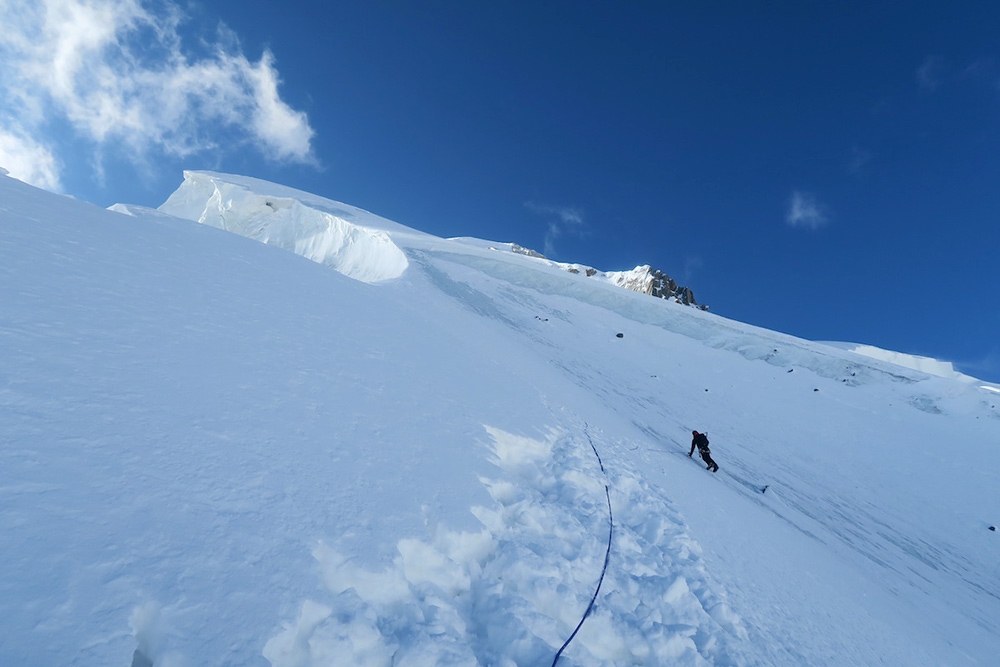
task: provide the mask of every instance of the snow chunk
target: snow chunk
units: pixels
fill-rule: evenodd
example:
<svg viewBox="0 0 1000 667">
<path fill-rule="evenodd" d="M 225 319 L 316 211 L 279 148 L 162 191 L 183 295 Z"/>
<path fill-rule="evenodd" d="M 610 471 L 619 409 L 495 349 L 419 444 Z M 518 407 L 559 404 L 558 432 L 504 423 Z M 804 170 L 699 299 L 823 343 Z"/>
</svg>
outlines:
<svg viewBox="0 0 1000 667">
<path fill-rule="evenodd" d="M 109 206 L 107 210 L 114 212 L 120 213 L 132 217 L 136 217 L 135 209 L 141 207 L 136 207 L 131 205 L 116 203 L 116 204 Z"/>
<path fill-rule="evenodd" d="M 202 172 L 184 171 L 184 183 L 159 207 L 159 211 L 222 229 L 291 251 L 357 280 L 370 283 L 399 277 L 408 267 L 408 259 L 386 231 L 362 226 L 333 213 L 321 210 L 289 196 L 275 196 L 256 193 L 243 183 L 237 184 L 224 179 L 221 175 Z"/>
</svg>

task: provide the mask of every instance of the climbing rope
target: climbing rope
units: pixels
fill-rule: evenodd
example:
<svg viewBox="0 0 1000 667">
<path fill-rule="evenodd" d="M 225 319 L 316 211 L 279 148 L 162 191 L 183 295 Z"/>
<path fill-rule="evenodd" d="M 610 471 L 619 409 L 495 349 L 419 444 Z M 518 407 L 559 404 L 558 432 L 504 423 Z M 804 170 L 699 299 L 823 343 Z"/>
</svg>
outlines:
<svg viewBox="0 0 1000 667">
<path fill-rule="evenodd" d="M 612 506 L 611 508 L 609 485 L 604 483 L 609 513 L 609 532 L 604 562 L 598 583 L 591 599 L 577 626 L 569 637 L 563 644 L 557 652 L 551 666 L 555 667 L 561 655 L 574 638 L 593 609 L 608 567 L 614 528 Z M 590 437 L 585 423 L 584 432 L 598 460 L 602 473 L 606 476 L 606 472 L 596 447 Z"/>
</svg>

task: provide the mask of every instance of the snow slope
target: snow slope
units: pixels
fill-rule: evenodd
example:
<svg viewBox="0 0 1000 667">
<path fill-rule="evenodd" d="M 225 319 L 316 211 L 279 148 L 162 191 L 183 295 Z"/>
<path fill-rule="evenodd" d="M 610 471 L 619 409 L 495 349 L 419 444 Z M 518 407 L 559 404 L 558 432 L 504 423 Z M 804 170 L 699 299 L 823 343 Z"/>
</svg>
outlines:
<svg viewBox="0 0 1000 667">
<path fill-rule="evenodd" d="M 107 211 L 0 177 L 0 550 L 0 664 L 117 665 L 550 665 L 696 665 L 990 665 L 1000 653 L 1000 544 L 997 540 L 1000 413 L 997 395 L 986 388 L 772 332 L 594 281 L 492 244 L 435 238 L 343 204 L 250 178 L 189 171 L 182 186 L 158 212 L 129 206 Z M 721 472 L 713 476 L 686 456 L 692 428 L 708 431 Z M 269 247 L 212 227 L 222 227 L 280 247 Z"/>
</svg>

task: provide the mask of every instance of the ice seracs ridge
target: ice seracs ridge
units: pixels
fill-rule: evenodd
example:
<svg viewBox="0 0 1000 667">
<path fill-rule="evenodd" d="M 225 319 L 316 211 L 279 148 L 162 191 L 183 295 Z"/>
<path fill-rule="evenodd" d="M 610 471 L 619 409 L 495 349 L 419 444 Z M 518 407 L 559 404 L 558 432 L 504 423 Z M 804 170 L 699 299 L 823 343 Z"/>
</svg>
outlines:
<svg viewBox="0 0 1000 667">
<path fill-rule="evenodd" d="M 295 253 L 362 282 L 372 283 L 399 277 L 408 267 L 408 259 L 386 231 L 362 226 L 342 216 L 315 208 L 291 197 L 259 194 L 244 186 L 208 172 L 184 171 L 184 183 L 159 207 L 159 211 L 239 234 Z"/>
<path fill-rule="evenodd" d="M 360 281 L 371 283 L 400 277 L 408 266 L 406 248 L 422 246 L 430 236 L 354 207 L 303 192 L 250 178 L 202 171 L 185 171 L 183 184 L 158 208 L 159 212 L 209 225 L 288 250 Z M 691 289 L 680 286 L 666 274 L 645 264 L 628 271 L 603 272 L 589 266 L 551 261 L 538 252 L 513 243 L 489 246 L 540 261 L 574 274 L 580 274 L 630 290 L 692 306 L 698 306 Z M 119 212 L 131 213 L 127 207 L 115 207 Z"/>
</svg>

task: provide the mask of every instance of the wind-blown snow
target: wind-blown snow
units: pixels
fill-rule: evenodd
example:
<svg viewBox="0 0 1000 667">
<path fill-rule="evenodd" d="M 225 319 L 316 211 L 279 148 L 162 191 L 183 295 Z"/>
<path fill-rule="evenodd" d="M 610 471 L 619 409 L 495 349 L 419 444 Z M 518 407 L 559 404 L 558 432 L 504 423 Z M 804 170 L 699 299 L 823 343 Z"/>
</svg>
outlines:
<svg viewBox="0 0 1000 667">
<path fill-rule="evenodd" d="M 615 287 L 485 242 L 438 239 L 337 202 L 248 178 L 189 171 L 181 188 L 159 212 L 126 205 L 107 211 L 0 177 L 0 555 L 0 664 L 119 665 L 548 665 L 579 624 L 558 665 L 990 665 L 1000 653 L 999 539 L 1000 423 L 997 394 L 983 387 L 750 326 Z M 194 221 L 214 223 L 277 240 L 288 250 L 325 249 L 319 264 Z M 708 432 L 719 474 L 686 457 L 692 428 Z M 343 233 L 343 245 L 313 238 Z"/>
</svg>

